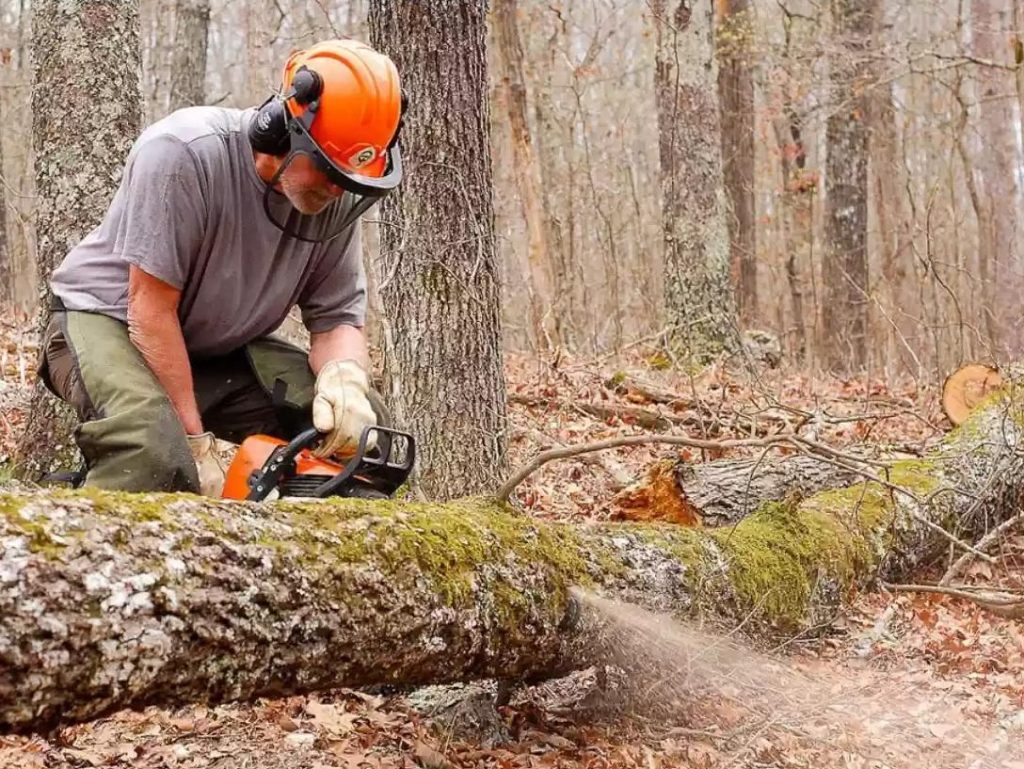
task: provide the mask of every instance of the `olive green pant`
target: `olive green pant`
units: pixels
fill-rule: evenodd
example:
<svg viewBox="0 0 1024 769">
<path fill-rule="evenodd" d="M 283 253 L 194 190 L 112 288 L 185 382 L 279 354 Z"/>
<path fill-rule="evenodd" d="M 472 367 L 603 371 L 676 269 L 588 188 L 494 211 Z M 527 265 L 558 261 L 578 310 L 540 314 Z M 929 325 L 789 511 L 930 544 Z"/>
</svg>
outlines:
<svg viewBox="0 0 1024 769">
<path fill-rule="evenodd" d="M 101 314 L 59 310 L 53 314 L 42 343 L 39 373 L 47 388 L 75 408 L 80 422 L 74 436 L 87 464 L 86 486 L 130 491 L 199 491 L 197 473 L 183 428 L 163 388 L 129 337 L 126 324 Z M 238 444 L 249 435 L 261 433 L 287 439 L 310 426 L 315 379 L 304 350 L 273 338 L 263 338 L 223 357 L 191 359 L 194 392 L 205 429 L 224 439 Z M 371 399 L 381 424 L 388 424 L 378 397 L 373 393 Z"/>
</svg>

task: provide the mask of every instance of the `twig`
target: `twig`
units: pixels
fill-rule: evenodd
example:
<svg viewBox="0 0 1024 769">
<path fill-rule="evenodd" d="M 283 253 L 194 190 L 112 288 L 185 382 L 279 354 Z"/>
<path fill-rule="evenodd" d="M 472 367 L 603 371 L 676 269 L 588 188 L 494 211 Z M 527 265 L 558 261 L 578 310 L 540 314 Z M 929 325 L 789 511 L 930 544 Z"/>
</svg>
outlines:
<svg viewBox="0 0 1024 769">
<path fill-rule="evenodd" d="M 1016 526 L 1024 522 L 1024 511 L 1001 523 L 981 538 L 975 545 L 976 550 L 984 552 L 996 542 L 1005 534 Z M 941 586 L 948 586 L 951 580 L 962 572 L 971 561 L 973 553 L 968 552 L 960 556 L 949 568 L 938 583 Z"/>
<path fill-rule="evenodd" d="M 583 461 L 603 469 L 610 477 L 615 485 L 616 491 L 629 485 L 634 479 L 627 469 L 619 462 L 610 457 L 594 456 L 596 457 L 584 457 Z M 564 447 L 563 443 L 535 429 L 529 429 L 524 432 L 530 439 L 539 444 L 553 444 L 558 447 Z"/>
<path fill-rule="evenodd" d="M 714 450 L 718 451 L 737 448 L 762 448 L 782 443 L 790 443 L 793 436 L 775 436 L 758 439 L 729 439 L 717 441 L 670 435 L 634 435 L 544 451 L 539 453 L 528 463 L 515 472 L 496 492 L 495 497 L 501 502 L 507 501 L 513 491 L 523 480 L 548 462 L 592 452 L 625 446 L 633 446 L 657 443 L 676 445 L 704 450 Z"/>
<path fill-rule="evenodd" d="M 1003 592 L 995 593 L 968 586 L 949 587 L 937 585 L 901 584 L 891 584 L 885 583 L 885 587 L 895 592 L 915 592 L 941 594 L 968 600 L 999 616 L 1012 619 L 1019 619 L 1024 618 L 1024 595 Z"/>
</svg>

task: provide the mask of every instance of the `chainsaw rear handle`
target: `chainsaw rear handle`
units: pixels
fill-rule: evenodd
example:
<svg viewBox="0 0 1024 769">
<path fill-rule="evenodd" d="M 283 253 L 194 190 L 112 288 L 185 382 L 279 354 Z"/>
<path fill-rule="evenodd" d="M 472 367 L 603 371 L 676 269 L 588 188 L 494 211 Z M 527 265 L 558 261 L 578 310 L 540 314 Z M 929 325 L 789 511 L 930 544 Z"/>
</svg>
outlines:
<svg viewBox="0 0 1024 769">
<path fill-rule="evenodd" d="M 342 490 L 354 476 L 363 474 L 380 480 L 386 486 L 386 492 L 389 496 L 406 480 L 415 462 L 415 443 L 411 435 L 394 429 L 373 425 L 365 428 L 361 435 L 355 455 L 345 463 L 344 470 L 326 481 L 316 489 L 313 496 L 320 497 L 332 496 Z M 395 444 L 393 438 L 397 436 L 403 437 L 407 443 L 406 457 L 402 463 L 391 462 L 391 454 Z M 371 432 L 378 432 L 378 445 L 386 445 L 378 457 L 366 457 L 366 445 Z M 385 437 L 386 441 L 381 441 L 381 437 Z"/>
</svg>

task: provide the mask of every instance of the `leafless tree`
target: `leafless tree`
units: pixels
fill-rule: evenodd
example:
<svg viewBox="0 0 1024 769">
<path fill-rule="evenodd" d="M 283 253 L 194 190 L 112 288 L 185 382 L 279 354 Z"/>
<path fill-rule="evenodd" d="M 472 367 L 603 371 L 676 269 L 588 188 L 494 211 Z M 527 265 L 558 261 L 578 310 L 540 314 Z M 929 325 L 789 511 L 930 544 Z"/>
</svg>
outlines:
<svg viewBox="0 0 1024 769">
<path fill-rule="evenodd" d="M 39 200 L 37 216 L 41 325 L 49 318 L 49 276 L 69 250 L 100 221 L 117 187 L 125 158 L 140 129 L 142 100 L 139 79 L 139 28 L 138 3 L 127 0 L 36 0 L 34 7 L 32 49 L 34 71 L 32 106 L 36 185 Z M 37 469 L 50 470 L 53 461 L 66 461 L 70 453 L 70 421 L 66 410 L 39 385 L 34 398 L 29 426 L 18 452 L 27 473 Z"/>
<path fill-rule="evenodd" d="M 175 20 L 174 48 L 171 78 L 169 112 L 182 107 L 203 104 L 205 100 L 205 82 L 207 58 L 207 45 L 210 10 L 210 0 L 177 0 L 174 16 Z"/>
<path fill-rule="evenodd" d="M 656 89 L 662 183 L 666 284 L 666 310 L 675 330 L 672 337 L 697 358 L 716 353 L 730 344 L 736 335 L 735 305 L 729 277 L 729 246 L 726 202 L 723 179 L 716 62 L 713 50 L 713 9 L 711 3 L 692 0 L 652 1 L 657 41 Z"/>
<path fill-rule="evenodd" d="M 401 141 L 407 174 L 404 183 L 381 204 L 381 255 L 379 265 L 386 391 L 399 422 L 420 438 L 422 449 L 418 485 L 429 497 L 448 498 L 491 489 L 504 470 L 507 422 L 500 336 L 500 305 L 495 251 L 488 113 L 485 1 L 420 3 L 416 0 L 374 0 L 370 7 L 370 27 L 373 43 L 394 58 L 411 101 Z"/>
<path fill-rule="evenodd" d="M 866 367 L 868 348 L 868 266 L 867 243 L 868 190 L 867 185 L 868 153 L 867 101 L 865 95 L 869 70 L 866 56 L 873 28 L 874 0 L 832 0 L 833 15 L 840 43 L 832 63 L 834 104 L 827 123 L 826 214 L 826 246 L 823 272 L 825 292 L 823 308 L 823 350 L 827 352 L 826 363 L 835 371 L 858 371 Z"/>
</svg>

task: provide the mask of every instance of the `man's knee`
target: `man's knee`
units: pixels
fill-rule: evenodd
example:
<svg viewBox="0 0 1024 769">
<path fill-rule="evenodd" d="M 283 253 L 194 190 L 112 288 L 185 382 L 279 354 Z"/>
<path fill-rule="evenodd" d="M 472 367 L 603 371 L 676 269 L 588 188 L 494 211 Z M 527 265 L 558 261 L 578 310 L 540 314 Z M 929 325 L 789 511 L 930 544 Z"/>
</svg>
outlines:
<svg viewBox="0 0 1024 769">
<path fill-rule="evenodd" d="M 149 403 L 147 408 L 129 410 L 113 416 L 85 422 L 78 428 L 77 439 L 89 466 L 85 485 L 129 491 L 198 491 L 198 479 L 195 466 L 183 429 L 169 404 Z"/>
</svg>

